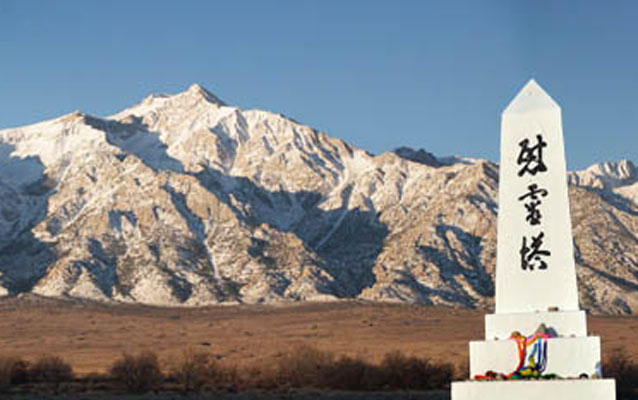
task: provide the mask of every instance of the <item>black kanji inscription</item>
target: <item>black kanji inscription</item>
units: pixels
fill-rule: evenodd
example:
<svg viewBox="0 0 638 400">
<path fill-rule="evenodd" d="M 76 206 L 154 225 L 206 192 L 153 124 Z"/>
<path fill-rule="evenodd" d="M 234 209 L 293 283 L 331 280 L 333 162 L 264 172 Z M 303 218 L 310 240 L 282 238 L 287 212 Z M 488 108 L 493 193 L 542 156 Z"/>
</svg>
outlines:
<svg viewBox="0 0 638 400">
<path fill-rule="evenodd" d="M 544 233 L 540 232 L 536 237 L 532 235 L 530 247 L 527 246 L 527 238 L 523 236 L 522 245 L 520 250 L 521 260 L 521 268 L 524 270 L 528 270 L 532 271 L 536 268 L 543 271 L 549 267 L 542 257 L 551 256 L 551 251 L 541 248 L 543 243 Z"/>
<path fill-rule="evenodd" d="M 524 205 L 527 211 L 526 221 L 532 225 L 539 225 L 541 221 L 542 216 L 539 207 L 541 203 L 541 197 L 546 197 L 548 193 L 547 189 L 539 188 L 536 183 L 528 185 L 528 192 L 518 198 L 519 202 L 528 199 Z"/>
<path fill-rule="evenodd" d="M 541 134 L 536 134 L 537 144 L 530 147 L 530 143 L 529 139 L 523 139 L 519 144 L 521 149 L 517 159 L 517 164 L 523 167 L 518 171 L 518 176 L 523 176 L 526 172 L 534 176 L 538 173 L 547 171 L 547 168 L 543 161 L 543 148 L 547 147 L 547 143 L 544 142 Z"/>
</svg>

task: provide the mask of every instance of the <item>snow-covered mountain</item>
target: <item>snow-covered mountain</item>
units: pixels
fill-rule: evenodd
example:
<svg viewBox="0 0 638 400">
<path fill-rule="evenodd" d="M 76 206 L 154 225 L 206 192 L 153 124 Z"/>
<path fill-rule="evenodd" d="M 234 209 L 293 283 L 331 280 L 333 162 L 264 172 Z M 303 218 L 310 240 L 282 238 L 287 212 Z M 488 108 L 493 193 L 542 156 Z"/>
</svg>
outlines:
<svg viewBox="0 0 638 400">
<path fill-rule="evenodd" d="M 263 302 L 354 298 L 484 307 L 493 303 L 498 166 L 488 161 L 458 157 L 442 159 L 422 150 L 403 148 L 376 156 L 278 114 L 229 106 L 196 84 L 176 95 L 152 95 L 137 105 L 102 119 L 79 112 L 33 125 L 0 131 L 0 293 L 31 292 L 49 296 L 64 296 L 163 305 L 196 305 L 227 302 Z M 606 163 L 570 174 L 572 211 L 582 304 L 596 311 L 632 313 L 638 310 L 638 175 L 632 162 Z"/>
</svg>

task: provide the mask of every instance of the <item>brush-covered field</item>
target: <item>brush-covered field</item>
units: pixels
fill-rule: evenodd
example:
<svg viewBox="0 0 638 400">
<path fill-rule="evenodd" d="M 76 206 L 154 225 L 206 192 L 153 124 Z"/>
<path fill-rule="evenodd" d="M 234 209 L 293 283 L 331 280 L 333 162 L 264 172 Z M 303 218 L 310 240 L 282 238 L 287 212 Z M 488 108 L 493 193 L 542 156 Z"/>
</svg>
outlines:
<svg viewBox="0 0 638 400">
<path fill-rule="evenodd" d="M 124 361 L 124 354 L 130 355 L 129 364 L 141 354 L 153 354 L 154 366 L 162 375 L 161 393 L 153 398 L 170 398 L 192 385 L 189 396 L 198 399 L 211 380 L 219 382 L 223 395 L 216 392 L 213 398 L 413 398 L 446 399 L 445 380 L 466 378 L 467 372 L 468 341 L 483 338 L 483 311 L 398 304 L 378 304 L 353 302 L 223 306 L 196 308 L 163 308 L 134 305 L 109 305 L 73 300 L 55 300 L 28 296 L 0 300 L 0 358 L 4 360 L 23 360 L 32 370 L 39 360 L 58 357 L 72 369 L 73 380 L 53 387 L 45 381 L 11 387 L 8 393 L 20 399 L 31 391 L 46 393 L 82 392 L 85 398 L 109 398 L 111 390 L 120 390 L 119 398 L 128 391 L 112 382 L 113 366 Z M 622 316 L 588 316 L 589 332 L 602 337 L 603 358 L 609 358 L 614 350 L 622 349 L 622 354 L 632 363 L 638 356 L 638 346 L 635 335 L 638 330 L 638 318 Z M 405 386 L 418 391 L 391 394 L 383 391 L 400 389 Z M 312 386 L 325 386 L 336 389 L 328 394 Z M 197 382 L 197 373 L 208 376 L 206 382 Z M 398 381 L 409 374 L 413 381 Z M 357 390 L 374 390 L 379 393 L 362 393 Z M 401 370 L 401 375 L 388 373 Z"/>
</svg>

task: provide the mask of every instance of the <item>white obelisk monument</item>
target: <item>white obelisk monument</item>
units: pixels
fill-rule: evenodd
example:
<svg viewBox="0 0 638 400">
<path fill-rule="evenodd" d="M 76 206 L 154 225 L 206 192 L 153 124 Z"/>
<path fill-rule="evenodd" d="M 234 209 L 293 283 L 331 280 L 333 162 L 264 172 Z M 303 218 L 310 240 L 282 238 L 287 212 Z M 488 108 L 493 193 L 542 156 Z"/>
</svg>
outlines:
<svg viewBox="0 0 638 400">
<path fill-rule="evenodd" d="M 526 336 L 534 334 L 541 325 L 552 334 L 546 341 L 547 345 L 545 374 L 557 375 L 559 379 L 545 380 L 473 380 L 452 383 L 452 400 L 498 400 L 502 399 L 533 400 L 615 400 L 615 383 L 613 379 L 601 379 L 600 338 L 587 336 L 585 312 L 578 309 L 578 292 L 574 260 L 560 107 L 534 80 L 530 80 L 502 113 L 496 279 L 496 313 L 486 316 L 485 341 L 470 342 L 470 378 L 491 372 L 506 374 L 516 369 L 519 359 L 517 343 L 509 338 L 514 331 Z"/>
</svg>

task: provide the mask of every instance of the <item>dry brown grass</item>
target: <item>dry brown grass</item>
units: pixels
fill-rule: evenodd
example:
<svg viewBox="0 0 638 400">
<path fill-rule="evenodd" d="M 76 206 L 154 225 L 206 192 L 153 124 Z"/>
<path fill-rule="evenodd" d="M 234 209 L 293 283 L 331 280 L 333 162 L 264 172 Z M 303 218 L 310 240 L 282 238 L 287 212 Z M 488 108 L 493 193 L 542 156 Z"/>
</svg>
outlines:
<svg viewBox="0 0 638 400">
<path fill-rule="evenodd" d="M 276 364 L 278 357 L 301 345 L 307 344 L 335 354 L 379 362 L 389 349 L 399 350 L 407 355 L 461 363 L 467 358 L 467 341 L 481 336 L 483 328 L 483 315 L 468 310 L 388 304 L 367 304 L 358 302 L 297 304 L 281 306 L 234 306 L 176 309 L 123 305 L 115 307 L 92 304 L 80 305 L 61 301 L 45 300 L 34 304 L 13 299 L 0 300 L 0 343 L 11 343 L 3 349 L 3 354 L 32 360 L 44 352 L 63 355 L 78 375 L 95 372 L 105 373 L 122 353 L 134 354 L 151 350 L 172 371 L 180 361 L 183 349 L 190 348 L 197 352 L 207 352 L 221 364 L 242 367 Z"/>
<path fill-rule="evenodd" d="M 379 365 L 388 351 L 397 350 L 407 357 L 429 360 L 433 363 L 450 362 L 457 367 L 457 380 L 466 377 L 468 352 L 468 341 L 484 337 L 484 312 L 470 310 L 395 304 L 376 304 L 356 302 L 311 303 L 276 306 L 253 305 L 180 309 L 124 305 L 110 306 L 91 303 L 82 304 L 48 299 L 31 300 L 8 298 L 0 300 L 0 343 L 4 343 L 1 355 L 33 362 L 43 353 L 59 354 L 71 365 L 76 374 L 106 373 L 122 353 L 135 354 L 145 351 L 154 351 L 165 371 L 175 372 L 182 362 L 184 348 L 192 349 L 192 353 L 203 353 L 224 371 L 236 375 L 235 386 L 267 387 L 273 385 L 273 376 L 281 360 L 301 346 L 309 345 L 320 351 L 335 355 L 335 361 L 352 377 L 340 385 L 344 387 L 361 380 L 362 373 L 369 373 L 360 364 Z M 623 347 L 628 359 L 638 359 L 638 345 L 633 339 L 638 328 L 638 317 L 607 317 L 589 316 L 588 321 L 590 333 L 602 337 L 603 353 L 608 354 L 610 348 Z"/>
</svg>

